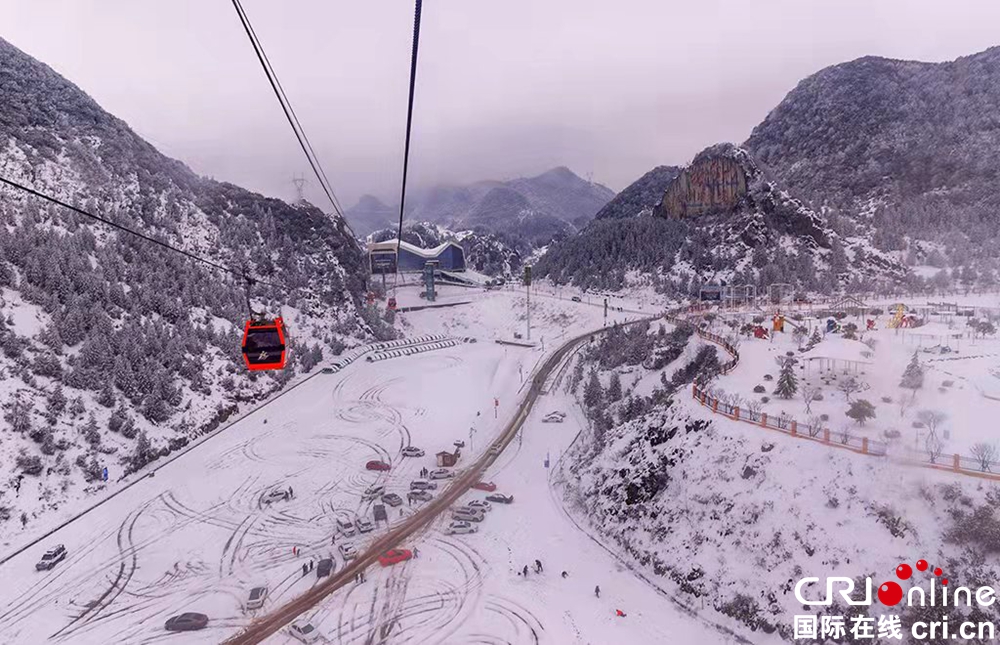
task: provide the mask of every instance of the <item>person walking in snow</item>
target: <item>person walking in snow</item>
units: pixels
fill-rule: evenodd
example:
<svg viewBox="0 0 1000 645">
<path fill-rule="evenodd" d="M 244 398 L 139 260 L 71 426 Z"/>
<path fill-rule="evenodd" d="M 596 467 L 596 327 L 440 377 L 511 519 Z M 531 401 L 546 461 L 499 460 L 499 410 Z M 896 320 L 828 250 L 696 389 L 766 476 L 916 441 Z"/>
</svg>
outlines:
<svg viewBox="0 0 1000 645">
<path fill-rule="evenodd" d="M 414 558 L 418 558 L 419 556 L 419 552 L 417 547 L 414 547 L 413 550 L 413 556 Z"/>
<path fill-rule="evenodd" d="M 568 578 L 568 574 L 566 571 L 562 571 L 561 576 L 561 577 L 565 579 Z"/>
<path fill-rule="evenodd" d="M 308 571 L 308 566 L 305 562 L 302 565 L 302 573 L 303 577 L 307 575 Z"/>
<path fill-rule="evenodd" d="M 528 566 L 526 565 L 524 565 L 523 570 L 523 574 L 526 579 L 528 575 Z"/>
<path fill-rule="evenodd" d="M 598 598 L 600 598 L 600 589 L 599 585 L 597 586 L 595 586 L 595 596 Z"/>
<path fill-rule="evenodd" d="M 542 563 L 537 558 L 535 561 L 535 565 L 536 573 L 541 573 L 542 571 Z"/>
</svg>

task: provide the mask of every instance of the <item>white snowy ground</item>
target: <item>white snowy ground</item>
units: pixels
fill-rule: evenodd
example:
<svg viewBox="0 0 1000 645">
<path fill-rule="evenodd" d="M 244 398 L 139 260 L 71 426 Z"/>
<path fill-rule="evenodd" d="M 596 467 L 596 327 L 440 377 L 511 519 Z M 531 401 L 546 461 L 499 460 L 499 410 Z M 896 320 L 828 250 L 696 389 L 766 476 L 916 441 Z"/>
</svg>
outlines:
<svg viewBox="0 0 1000 645">
<path fill-rule="evenodd" d="M 801 361 L 796 370 L 801 385 L 809 381 L 821 388 L 824 400 L 812 403 L 812 415 L 827 414 L 830 421 L 823 423 L 835 433 L 844 428 L 855 435 L 885 440 L 885 430 L 899 430 L 903 446 L 922 452 L 926 431 L 911 427 L 921 409 L 942 411 L 948 416 L 941 429 L 946 431 L 944 454 L 969 456 L 969 449 L 977 442 L 994 443 L 1000 441 L 993 419 L 1000 415 L 1000 338 L 964 338 L 950 341 L 957 352 L 942 354 L 922 351 L 939 342 L 916 336 L 913 330 L 894 330 L 887 327 L 889 315 L 878 316 L 876 332 L 863 332 L 860 338 L 876 340 L 869 363 L 850 373 L 870 388 L 854 395 L 852 399 L 868 399 L 876 408 L 876 417 L 861 427 L 844 414 L 850 406 L 836 384 L 845 377 L 843 367 L 829 374 L 806 360 L 812 355 L 826 355 L 826 339 L 810 352 L 796 355 Z M 762 410 L 772 416 L 785 412 L 802 422 L 808 418 L 800 391 L 792 400 L 782 400 L 773 394 L 779 370 L 774 358 L 798 349 L 789 331 L 766 340 L 744 338 L 740 347 L 741 363 L 734 372 L 718 379 L 716 386 L 747 399 L 770 398 Z M 915 351 L 925 369 L 924 386 L 915 394 L 899 387 L 901 376 Z M 964 331 L 965 320 L 957 316 L 955 330 Z M 863 329 L 864 320 L 849 317 L 845 322 L 853 322 Z M 767 392 L 755 395 L 753 387 L 762 384 Z M 722 333 L 725 328 L 718 322 L 712 329 Z M 764 374 L 771 374 L 775 381 L 764 381 Z"/>
<path fill-rule="evenodd" d="M 433 454 L 477 427 L 470 447 L 474 453 L 492 437 L 513 410 L 522 382 L 544 354 L 541 348 L 505 347 L 490 340 L 518 326 L 517 295 L 479 292 L 474 305 L 402 315 L 413 333 L 447 330 L 459 336 L 482 336 L 481 342 L 374 364 L 359 362 L 336 375 L 321 375 L 232 427 L 33 548 L 0 566 L 0 642 L 145 643 L 171 639 L 184 643 L 218 642 L 252 620 L 241 608 L 250 587 L 266 583 L 272 591 L 266 609 L 300 594 L 316 582 L 315 572 L 303 577 L 302 562 L 331 555 L 334 519 L 371 513 L 360 493 L 376 481 L 402 496 L 422 466 L 432 467 Z M 504 491 L 515 495 L 515 505 L 493 509 L 476 536 L 444 536 L 445 519 L 403 547 L 418 547 L 419 559 L 387 569 L 370 568 L 367 582 L 338 591 L 309 614 L 328 642 L 493 643 L 660 643 L 667 633 L 684 642 L 727 642 L 714 628 L 687 617 L 593 542 L 564 515 L 547 488 L 546 453 L 554 460 L 579 429 L 578 423 L 540 424 L 539 415 L 569 402 L 544 397 L 527 424 L 523 441 L 511 446 L 489 475 Z M 550 352 L 563 338 L 602 325 L 603 310 L 585 304 L 539 299 L 532 319 Z M 195 610 L 211 616 L 208 629 L 176 637 L 162 629 L 168 616 Z M 69 557 L 49 572 L 36 572 L 33 565 L 48 546 L 65 543 Z M 266 491 L 292 486 L 295 499 L 267 506 L 260 502 Z M 514 570 L 539 558 L 547 572 L 522 579 Z M 376 458 L 392 461 L 392 472 L 381 474 L 364 470 L 365 461 Z M 399 450 L 410 442 L 427 450 L 425 458 L 403 460 Z M 501 401 L 496 419 L 490 409 L 494 396 Z M 385 527 L 353 542 L 360 547 Z M 598 583 L 605 592 L 599 601 L 592 593 Z M 623 619 L 613 615 L 617 607 L 629 614 Z M 269 642 L 291 642 L 282 633 Z M 390 519 L 399 521 L 399 509 L 391 509 Z"/>
</svg>

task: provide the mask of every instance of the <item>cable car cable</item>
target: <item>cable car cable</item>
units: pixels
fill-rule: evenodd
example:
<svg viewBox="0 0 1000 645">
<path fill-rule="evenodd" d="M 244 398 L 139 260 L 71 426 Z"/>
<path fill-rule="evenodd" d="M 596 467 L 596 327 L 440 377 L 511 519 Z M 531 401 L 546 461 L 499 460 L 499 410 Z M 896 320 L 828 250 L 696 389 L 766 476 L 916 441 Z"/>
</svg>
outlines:
<svg viewBox="0 0 1000 645">
<path fill-rule="evenodd" d="M 14 188 L 102 223 L 108 226 L 139 238 L 171 251 L 182 254 L 188 258 L 241 278 L 247 275 L 245 270 L 241 271 L 233 269 L 162 241 L 98 215 L 94 214 L 49 195 L 1 176 L 0 182 Z M 260 280 L 253 279 L 256 283 L 280 289 L 279 285 Z"/>
<path fill-rule="evenodd" d="M 239 0 L 232 0 L 239 17 L 260 63 L 290 125 L 316 177 L 338 216 L 347 224 L 346 218 L 331 185 L 285 92 L 256 34 L 248 17 Z"/>
<path fill-rule="evenodd" d="M 410 147 L 413 109 L 418 55 L 419 39 L 422 9 L 422 0 L 415 0 L 415 7 L 411 58 L 407 115 L 405 138 L 400 207 L 397 235 L 397 256 L 395 266 L 396 281 L 398 280 L 399 268 L 399 255 L 403 225 L 408 166 L 408 162 Z"/>
</svg>

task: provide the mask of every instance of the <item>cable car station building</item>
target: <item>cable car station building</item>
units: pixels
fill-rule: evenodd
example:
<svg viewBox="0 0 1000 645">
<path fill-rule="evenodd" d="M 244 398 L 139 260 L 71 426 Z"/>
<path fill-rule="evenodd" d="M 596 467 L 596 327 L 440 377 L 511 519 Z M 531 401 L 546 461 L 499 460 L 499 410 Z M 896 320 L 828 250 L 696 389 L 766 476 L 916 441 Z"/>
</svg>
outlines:
<svg viewBox="0 0 1000 645">
<path fill-rule="evenodd" d="M 368 249 L 371 273 L 395 273 L 397 262 L 399 273 L 416 273 L 423 272 L 428 262 L 436 262 L 435 268 L 440 271 L 459 272 L 466 270 L 464 250 L 457 242 L 449 241 L 430 249 L 424 249 L 404 241 L 400 242 L 398 252 L 396 239 L 382 242 L 368 243 Z"/>
</svg>

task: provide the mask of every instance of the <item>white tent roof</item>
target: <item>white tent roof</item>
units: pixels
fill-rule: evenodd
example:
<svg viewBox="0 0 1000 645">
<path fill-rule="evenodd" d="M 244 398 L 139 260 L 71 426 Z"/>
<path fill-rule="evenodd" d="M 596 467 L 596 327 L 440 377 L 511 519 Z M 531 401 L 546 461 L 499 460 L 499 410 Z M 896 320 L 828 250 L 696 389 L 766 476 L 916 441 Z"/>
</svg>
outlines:
<svg viewBox="0 0 1000 645">
<path fill-rule="evenodd" d="M 405 241 L 399 243 L 400 248 L 427 259 L 433 259 L 437 257 L 449 246 L 454 246 L 460 249 L 463 248 L 451 239 L 433 248 L 429 249 L 424 249 L 416 246 Z M 397 242 L 393 240 L 381 242 L 373 242 L 368 244 L 368 251 L 395 251 Z"/>
<path fill-rule="evenodd" d="M 803 356 L 808 361 L 821 359 L 828 360 L 838 360 L 866 364 L 872 364 L 871 357 L 863 354 L 871 354 L 872 350 L 860 341 L 847 339 L 837 336 L 829 336 Z"/>
</svg>

